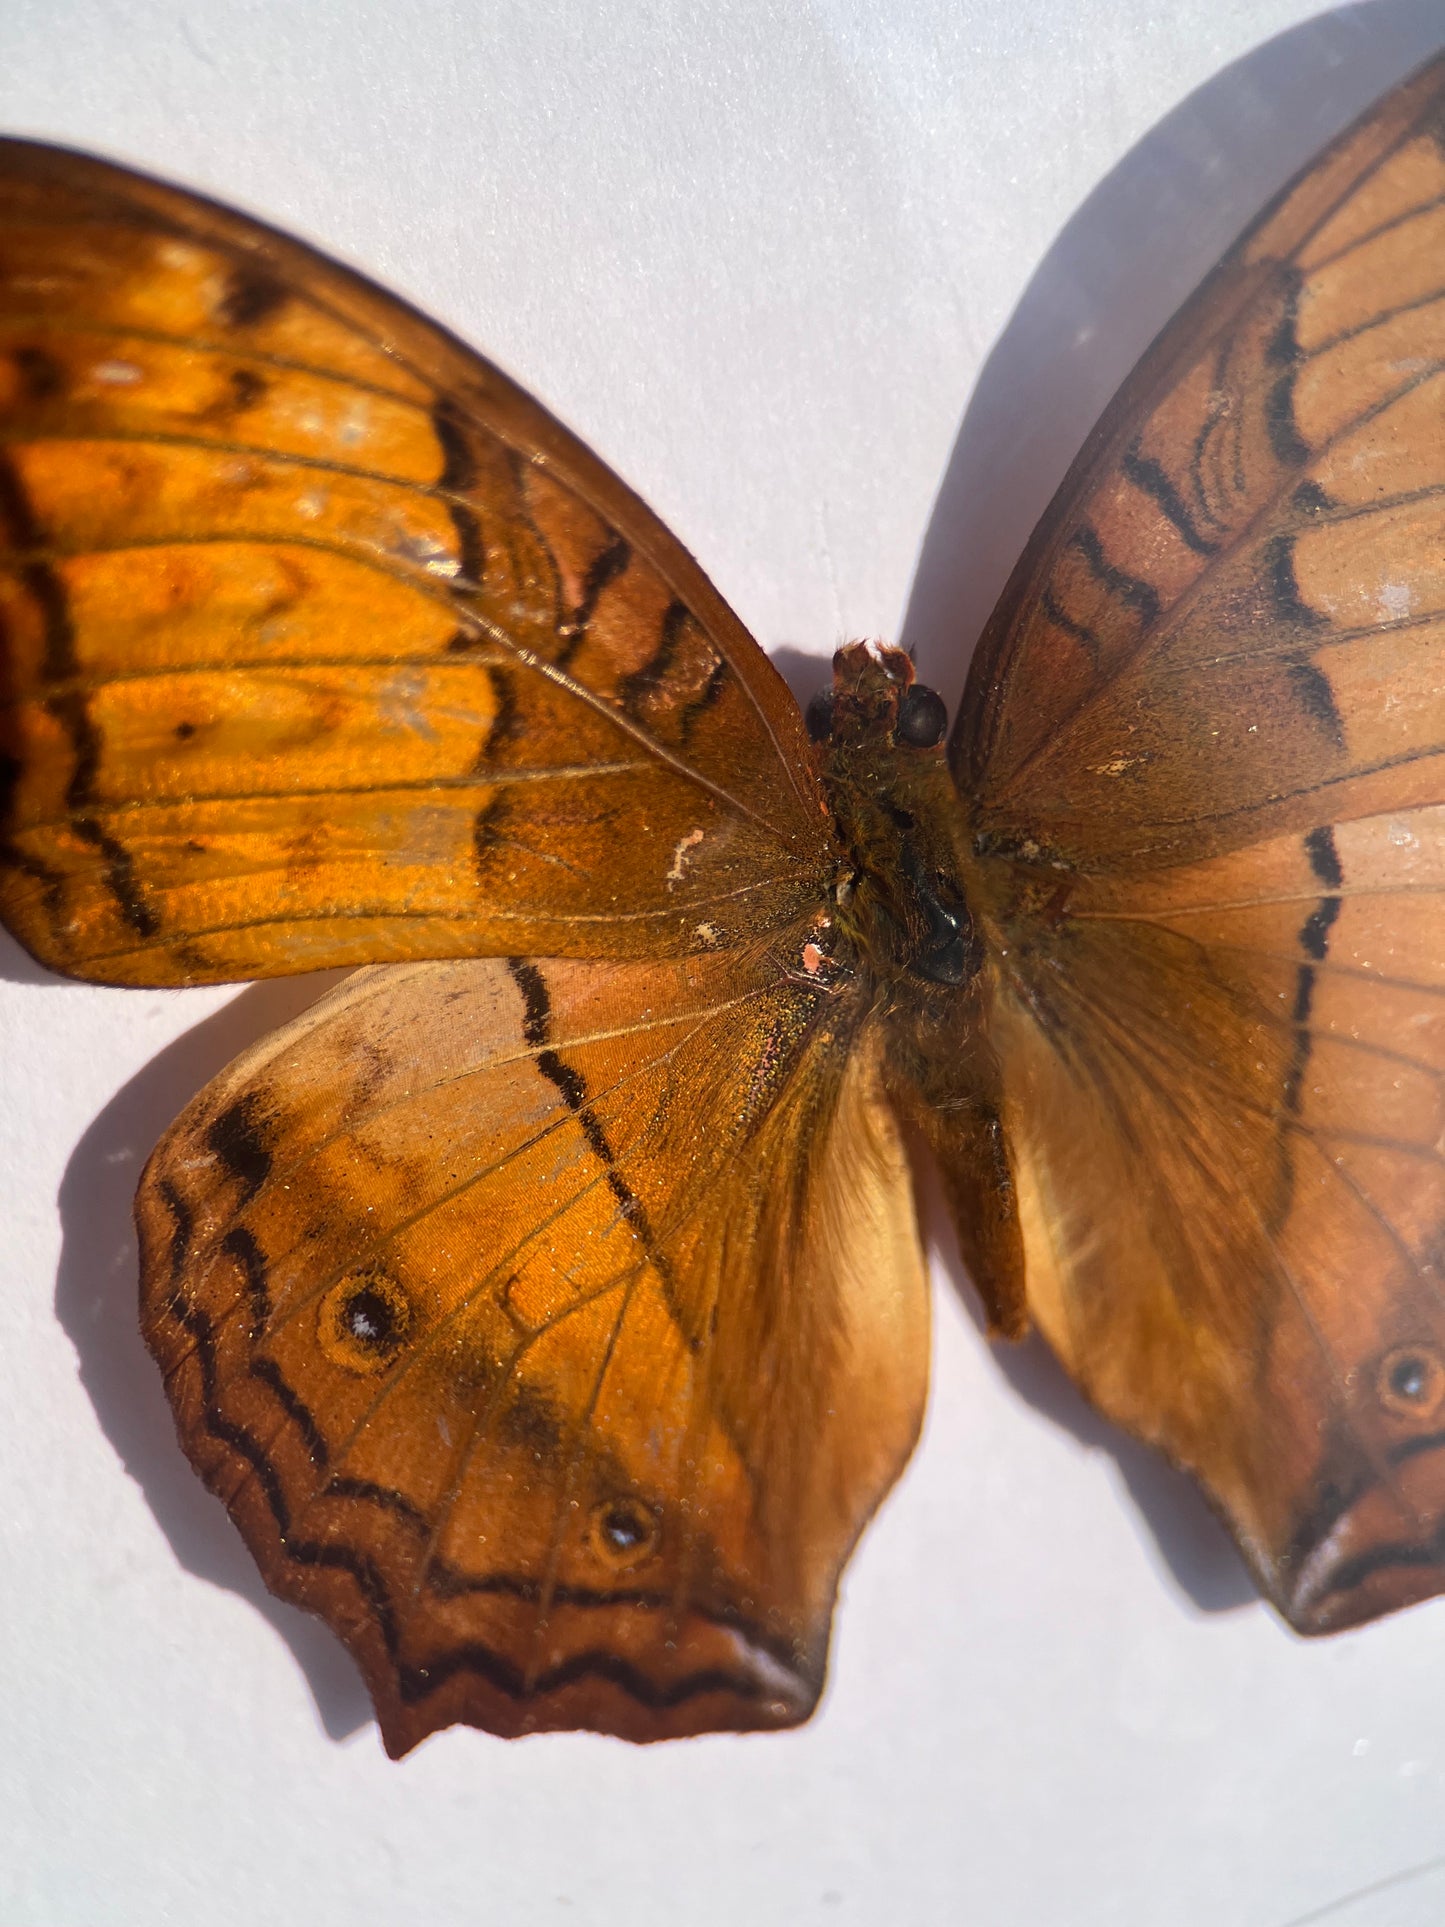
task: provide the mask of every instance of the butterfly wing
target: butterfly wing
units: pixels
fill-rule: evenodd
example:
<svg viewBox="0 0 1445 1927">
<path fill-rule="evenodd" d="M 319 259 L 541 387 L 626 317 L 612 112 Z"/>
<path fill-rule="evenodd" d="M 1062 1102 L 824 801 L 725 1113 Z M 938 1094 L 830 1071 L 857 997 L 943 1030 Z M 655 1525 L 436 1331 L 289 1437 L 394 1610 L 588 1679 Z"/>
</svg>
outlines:
<svg viewBox="0 0 1445 1927">
<path fill-rule="evenodd" d="M 644 1740 L 712 1729 L 787 1726 L 808 1717 L 821 1686 L 837 1574 L 858 1532 L 913 1446 L 926 1388 L 928 1305 L 907 1166 L 880 1088 L 880 1032 L 852 1004 L 757 953 L 687 961 L 468 960 L 366 970 L 237 1062 L 183 1113 L 151 1159 L 138 1199 L 145 1333 L 163 1369 L 188 1453 L 230 1508 L 273 1590 L 324 1615 L 360 1660 L 393 1755 L 456 1720 L 507 1733 L 580 1725 Z"/>
<path fill-rule="evenodd" d="M 1107 413 L 1045 519 L 986 633 L 950 754 L 973 815 L 1000 1061 L 1030 1310 L 1073 1374 L 1104 1410 L 1199 1473 L 1271 1596 L 1301 1630 L 1345 1625 L 1445 1588 L 1445 1004 L 1445 450 L 1445 62 L 1437 61 L 1381 103 L 1284 193 L 1163 335 Z"/>
<path fill-rule="evenodd" d="M 53 968 L 109 983 L 174 983 L 241 978 L 354 962 L 464 954 L 681 955 L 791 920 L 819 895 L 829 843 L 800 720 L 785 686 L 680 545 L 607 469 L 499 372 L 401 302 L 300 244 L 193 196 L 73 153 L 0 141 L 0 915 Z"/>
<path fill-rule="evenodd" d="M 1027 857 L 1032 849 L 1079 870 L 1160 865 L 1436 795 L 1445 700 L 1429 670 L 1429 632 L 1442 604 L 1442 411 L 1445 65 L 1437 61 L 1381 103 L 1281 196 L 1170 324 L 1109 407 L 1036 532 L 982 638 L 950 752 L 985 848 Z"/>
</svg>

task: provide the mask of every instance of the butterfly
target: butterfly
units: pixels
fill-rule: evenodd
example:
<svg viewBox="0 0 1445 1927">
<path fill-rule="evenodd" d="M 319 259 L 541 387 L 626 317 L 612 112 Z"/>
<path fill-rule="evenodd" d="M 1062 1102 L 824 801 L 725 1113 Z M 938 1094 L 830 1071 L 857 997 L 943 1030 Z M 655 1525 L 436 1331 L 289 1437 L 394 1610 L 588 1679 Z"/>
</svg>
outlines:
<svg viewBox="0 0 1445 1927">
<path fill-rule="evenodd" d="M 1445 635 L 1445 60 L 1390 94 L 1285 190 L 1164 331 L 1085 445 L 987 624 L 955 724 L 900 650 L 852 642 L 805 713 L 689 555 L 617 478 L 509 379 L 391 294 L 246 217 L 95 159 L 22 141 L 0 142 L 0 916 L 43 964 L 101 984 L 178 985 L 360 966 L 203 1090 L 157 1146 L 137 1195 L 144 1325 L 192 1464 L 228 1507 L 273 1591 L 324 1616 L 357 1658 L 393 1756 L 457 1721 L 505 1734 L 583 1726 L 636 1740 L 800 1723 L 820 1697 L 839 1572 L 915 1444 L 927 1387 L 928 1302 L 908 1143 L 931 1153 L 993 1331 L 1040 1330 L 1092 1402 L 1198 1476 L 1271 1602 L 1304 1633 L 1351 1625 L 1445 1590 L 1445 683 L 1433 661 Z"/>
</svg>

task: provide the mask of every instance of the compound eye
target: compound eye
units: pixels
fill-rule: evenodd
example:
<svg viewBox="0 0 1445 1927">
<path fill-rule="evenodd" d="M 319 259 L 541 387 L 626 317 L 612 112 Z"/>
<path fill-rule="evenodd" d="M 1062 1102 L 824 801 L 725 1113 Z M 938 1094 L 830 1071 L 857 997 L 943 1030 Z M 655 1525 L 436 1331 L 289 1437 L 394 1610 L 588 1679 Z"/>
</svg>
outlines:
<svg viewBox="0 0 1445 1927">
<path fill-rule="evenodd" d="M 915 683 L 904 693 L 899 702 L 894 733 L 895 741 L 919 749 L 934 747 L 943 740 L 947 723 L 946 706 L 937 692 L 925 685 Z"/>
<path fill-rule="evenodd" d="M 805 711 L 805 726 L 810 739 L 816 742 L 825 742 L 831 734 L 834 706 L 834 690 L 829 686 L 817 692 L 810 700 Z"/>
</svg>

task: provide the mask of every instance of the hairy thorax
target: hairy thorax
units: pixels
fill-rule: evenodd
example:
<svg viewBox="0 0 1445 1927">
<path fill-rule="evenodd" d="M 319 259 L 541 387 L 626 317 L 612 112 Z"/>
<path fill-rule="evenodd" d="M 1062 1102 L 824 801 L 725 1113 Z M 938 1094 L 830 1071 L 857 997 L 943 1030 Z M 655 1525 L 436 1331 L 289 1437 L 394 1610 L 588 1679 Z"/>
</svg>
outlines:
<svg viewBox="0 0 1445 1927">
<path fill-rule="evenodd" d="M 841 939 L 880 987 L 916 997 L 935 985 L 958 991 L 977 975 L 983 959 L 963 881 L 966 864 L 964 816 L 943 748 L 946 713 L 937 693 L 914 681 L 913 665 L 903 651 L 855 642 L 836 652 L 832 685 L 809 704 L 808 724 L 845 861 L 834 889 L 834 914 Z"/>
<path fill-rule="evenodd" d="M 806 718 L 841 849 L 830 914 L 831 953 L 862 980 L 862 1005 L 886 1015 L 889 1043 L 885 1074 L 893 1106 L 927 1142 L 939 1167 L 962 1249 L 996 1329 L 1016 1334 L 1026 1325 L 1014 1192 L 1000 1110 L 998 1069 L 987 1039 L 987 1003 L 993 992 L 979 926 L 981 905 L 967 813 L 946 762 L 944 704 L 934 691 L 916 682 L 910 658 L 894 648 L 854 643 L 836 652 L 832 685 L 812 700 Z"/>
</svg>

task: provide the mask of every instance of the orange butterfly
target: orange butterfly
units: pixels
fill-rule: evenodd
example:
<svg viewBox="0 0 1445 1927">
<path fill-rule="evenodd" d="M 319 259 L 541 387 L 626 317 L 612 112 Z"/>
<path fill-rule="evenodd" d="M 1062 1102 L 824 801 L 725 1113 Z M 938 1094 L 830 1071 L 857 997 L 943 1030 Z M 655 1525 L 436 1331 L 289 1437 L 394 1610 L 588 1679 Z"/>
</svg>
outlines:
<svg viewBox="0 0 1445 1927">
<path fill-rule="evenodd" d="M 138 1195 L 144 1323 L 195 1467 L 228 1504 L 273 1590 L 324 1615 L 359 1659 L 393 1755 L 456 1720 L 507 1733 L 582 1725 L 638 1739 L 800 1722 L 818 1699 L 840 1567 L 915 1442 L 926 1387 L 927 1299 L 903 1131 L 930 1146 L 995 1329 L 1040 1327 L 1092 1400 L 1201 1477 L 1274 1604 L 1302 1631 L 1344 1626 L 1445 1589 L 1445 905 L 1445 369 L 1445 60 L 1388 97 L 1285 192 L 1166 330 L 1093 433 L 989 622 L 954 731 L 899 651 L 850 644 L 806 716 L 689 557 L 618 480 L 502 375 L 388 294 L 244 217 L 98 162 L 25 142 L 0 143 L 0 606 L 5 794 L 0 914 L 42 962 L 101 983 L 176 984 L 370 964 L 204 1090 L 156 1149 Z"/>
</svg>

